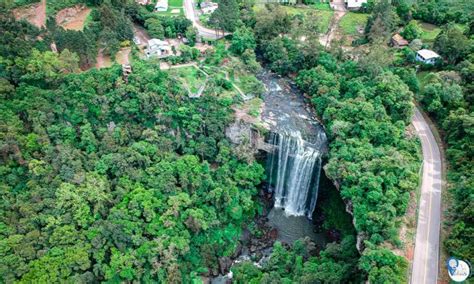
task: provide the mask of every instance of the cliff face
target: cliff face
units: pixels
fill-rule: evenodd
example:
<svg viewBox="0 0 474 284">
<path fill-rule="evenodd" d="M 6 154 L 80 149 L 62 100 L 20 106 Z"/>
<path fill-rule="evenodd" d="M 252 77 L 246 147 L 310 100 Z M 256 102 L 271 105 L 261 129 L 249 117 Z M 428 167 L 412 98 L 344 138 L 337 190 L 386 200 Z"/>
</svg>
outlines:
<svg viewBox="0 0 474 284">
<path fill-rule="evenodd" d="M 360 232 L 356 229 L 357 233 L 356 240 L 356 247 L 360 254 L 361 253 L 362 253 L 365 248 L 364 246 L 364 242 L 367 238 L 367 236 L 365 232 Z M 352 223 L 355 229 L 356 227 L 356 220 L 353 213 L 353 207 L 352 202 L 351 200 L 343 199 L 343 201 L 345 204 L 345 211 L 351 215 L 352 217 Z M 340 193 L 340 185 L 338 181 L 336 180 L 330 179 L 335 187 Z M 326 173 L 326 167 L 323 167 L 323 168 Z M 327 173 L 326 176 L 328 176 Z"/>
</svg>

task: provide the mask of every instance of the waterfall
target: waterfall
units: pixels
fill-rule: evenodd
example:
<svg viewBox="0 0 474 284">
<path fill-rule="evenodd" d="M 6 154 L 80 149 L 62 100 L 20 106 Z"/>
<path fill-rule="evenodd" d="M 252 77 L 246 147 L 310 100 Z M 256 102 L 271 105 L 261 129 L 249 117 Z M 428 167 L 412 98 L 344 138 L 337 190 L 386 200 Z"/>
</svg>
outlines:
<svg viewBox="0 0 474 284">
<path fill-rule="evenodd" d="M 300 132 L 295 132 L 287 134 L 275 133 L 270 133 L 269 143 L 274 146 L 273 152 L 269 154 L 267 162 L 267 169 L 268 181 L 274 194 L 275 202 L 273 206 L 283 208 L 288 215 L 311 217 L 316 205 L 319 183 L 319 177 L 321 169 L 321 160 L 326 139 L 324 132 L 322 130 L 317 133 L 315 141 L 312 142 L 304 141 Z"/>
</svg>

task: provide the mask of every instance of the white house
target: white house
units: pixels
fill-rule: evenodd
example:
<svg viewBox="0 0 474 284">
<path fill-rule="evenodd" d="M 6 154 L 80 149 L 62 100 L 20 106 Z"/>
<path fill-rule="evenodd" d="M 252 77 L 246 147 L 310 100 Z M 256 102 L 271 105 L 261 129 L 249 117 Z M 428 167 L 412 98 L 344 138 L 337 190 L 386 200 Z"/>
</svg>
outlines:
<svg viewBox="0 0 474 284">
<path fill-rule="evenodd" d="M 166 12 L 168 9 L 168 0 L 160 0 L 156 3 L 155 7 L 155 11 L 162 12 Z"/>
<path fill-rule="evenodd" d="M 218 7 L 218 4 L 210 1 L 205 1 L 201 3 L 201 9 L 203 14 L 210 14 L 214 12 Z"/>
<path fill-rule="evenodd" d="M 438 59 L 441 59 L 441 57 L 435 52 L 431 50 L 426 49 L 422 49 L 418 51 L 417 50 L 416 59 L 416 60 L 422 62 L 426 64 L 435 64 Z"/>
<path fill-rule="evenodd" d="M 147 5 L 152 1 L 150 0 L 136 0 L 137 3 L 141 5 Z"/>
<path fill-rule="evenodd" d="M 165 41 L 158 39 L 149 39 L 147 47 L 145 51 L 148 58 L 152 57 L 156 57 L 161 58 L 171 55 L 171 49 L 172 51 L 170 44 L 166 41 Z"/>
<path fill-rule="evenodd" d="M 356 10 L 361 8 L 362 6 L 362 4 L 367 3 L 367 0 L 345 0 L 346 5 L 348 9 L 351 9 Z"/>
</svg>

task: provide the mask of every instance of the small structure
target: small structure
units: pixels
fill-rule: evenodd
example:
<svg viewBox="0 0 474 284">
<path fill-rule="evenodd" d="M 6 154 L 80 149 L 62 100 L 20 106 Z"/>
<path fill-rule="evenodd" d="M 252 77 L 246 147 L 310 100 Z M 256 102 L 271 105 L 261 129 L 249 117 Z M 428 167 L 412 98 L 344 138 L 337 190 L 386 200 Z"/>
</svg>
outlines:
<svg viewBox="0 0 474 284">
<path fill-rule="evenodd" d="M 367 0 L 344 0 L 344 1 L 346 4 L 347 9 L 353 10 L 357 10 L 361 8 L 364 3 L 367 3 Z"/>
<path fill-rule="evenodd" d="M 161 12 L 166 12 L 168 9 L 168 0 L 159 0 L 156 4 L 154 9 L 156 10 L 154 11 Z"/>
<path fill-rule="evenodd" d="M 397 48 L 401 48 L 408 45 L 410 43 L 405 39 L 401 36 L 401 35 L 397 33 L 398 34 L 393 35 L 391 39 L 391 44 L 392 46 Z"/>
<path fill-rule="evenodd" d="M 132 72 L 132 68 L 130 64 L 122 64 L 122 75 L 125 82 L 128 83 L 128 78 L 129 76 Z"/>
<path fill-rule="evenodd" d="M 203 14 L 210 14 L 214 12 L 218 7 L 218 4 L 210 1 L 205 1 L 201 3 L 201 9 Z"/>
<path fill-rule="evenodd" d="M 165 41 L 158 39 L 150 39 L 147 46 L 146 51 L 145 50 L 147 58 L 154 57 L 163 58 L 169 56 L 171 53 L 171 49 L 172 51 L 170 44 L 166 41 Z"/>
<path fill-rule="evenodd" d="M 416 52 L 416 60 L 420 62 L 422 62 L 426 64 L 435 64 L 437 60 L 440 60 L 441 58 L 437 53 L 431 50 L 426 49 L 422 49 Z"/>
<path fill-rule="evenodd" d="M 141 5 L 147 5 L 151 3 L 151 0 L 136 0 L 137 3 Z"/>
</svg>

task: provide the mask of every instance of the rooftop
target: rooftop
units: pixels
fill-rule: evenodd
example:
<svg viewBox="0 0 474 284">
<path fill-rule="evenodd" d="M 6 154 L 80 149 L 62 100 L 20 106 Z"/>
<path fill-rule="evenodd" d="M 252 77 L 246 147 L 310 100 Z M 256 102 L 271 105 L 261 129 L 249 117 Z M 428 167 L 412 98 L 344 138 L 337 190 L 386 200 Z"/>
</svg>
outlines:
<svg viewBox="0 0 474 284">
<path fill-rule="evenodd" d="M 165 41 L 158 39 L 154 38 L 149 40 L 148 39 L 148 44 L 149 46 L 153 46 L 158 45 L 158 46 L 169 45 L 169 43 Z"/>
<path fill-rule="evenodd" d="M 433 58 L 439 58 L 440 56 L 435 52 L 431 50 L 426 49 L 422 49 L 417 52 L 417 54 L 424 58 L 426 60 Z"/>
<path fill-rule="evenodd" d="M 398 34 L 396 34 L 392 36 L 392 40 L 396 42 L 399 45 L 407 45 L 409 44 L 407 40 L 403 38 L 400 34 L 396 33 Z"/>
</svg>

